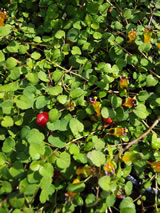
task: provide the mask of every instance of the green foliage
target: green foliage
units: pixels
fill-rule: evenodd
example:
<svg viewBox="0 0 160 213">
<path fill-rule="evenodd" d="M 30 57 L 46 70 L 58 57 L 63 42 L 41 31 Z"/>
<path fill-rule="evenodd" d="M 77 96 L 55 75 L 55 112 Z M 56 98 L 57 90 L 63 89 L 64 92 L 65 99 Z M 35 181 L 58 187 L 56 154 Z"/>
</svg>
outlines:
<svg viewBox="0 0 160 213">
<path fill-rule="evenodd" d="M 26 213 L 43 212 L 93 212 L 98 213 L 118 211 L 122 213 L 131 213 L 144 211 L 157 212 L 160 202 L 156 194 L 147 194 L 147 187 L 160 186 L 160 157 L 159 153 L 160 145 L 159 127 L 160 129 L 159 119 L 153 129 L 150 127 L 160 114 L 160 83 L 160 65 L 159 61 L 160 51 L 159 34 L 160 10 L 160 0 L 146 0 L 132 1 L 78 0 L 74 1 L 30 0 L 1 0 L 0 7 L 8 12 L 4 20 L 2 14 L 6 12 L 1 10 L 0 17 L 0 138 L 1 143 L 0 162 L 0 212 Z M 49 119 L 45 127 L 39 127 L 36 122 L 37 114 L 48 111 Z M 129 175 L 135 175 L 140 183 L 137 187 Z M 105 119 L 110 117 L 112 123 L 107 123 Z M 150 197 L 149 201 L 146 197 Z"/>
</svg>

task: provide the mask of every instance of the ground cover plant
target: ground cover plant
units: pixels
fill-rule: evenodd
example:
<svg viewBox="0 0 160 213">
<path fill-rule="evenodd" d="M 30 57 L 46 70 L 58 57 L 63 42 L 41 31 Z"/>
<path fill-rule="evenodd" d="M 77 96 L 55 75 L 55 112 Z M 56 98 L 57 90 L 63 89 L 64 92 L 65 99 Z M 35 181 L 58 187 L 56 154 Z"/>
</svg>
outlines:
<svg viewBox="0 0 160 213">
<path fill-rule="evenodd" d="M 160 1 L 135 0 L 131 1 L 125 0 L 26 0 L 1 0 L 0 25 L 0 137 L 1 144 L 0 159 L 0 213 L 42 212 L 53 213 L 63 212 L 67 213 L 74 212 L 92 213 L 115 212 L 127 213 L 142 212 L 159 212 L 160 158 L 159 150 L 160 146 L 160 108 L 160 60 L 160 24 Z"/>
</svg>

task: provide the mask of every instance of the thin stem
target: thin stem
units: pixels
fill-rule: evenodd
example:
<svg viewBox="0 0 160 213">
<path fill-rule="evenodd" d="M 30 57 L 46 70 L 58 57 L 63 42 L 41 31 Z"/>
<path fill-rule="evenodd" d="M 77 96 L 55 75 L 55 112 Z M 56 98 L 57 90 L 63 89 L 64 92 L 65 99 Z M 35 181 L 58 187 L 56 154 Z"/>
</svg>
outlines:
<svg viewBox="0 0 160 213">
<path fill-rule="evenodd" d="M 158 211 L 158 189 L 157 176 L 157 172 L 155 175 L 155 190 L 156 188 L 155 193 L 155 207 L 157 213 Z"/>
<path fill-rule="evenodd" d="M 81 136 L 70 141 L 65 145 L 67 146 L 72 143 L 84 138 L 89 136 L 92 135 L 93 135 L 99 131 L 102 131 L 103 129 L 108 127 L 109 126 L 111 125 L 109 124 L 107 124 L 101 127 L 101 128 L 94 131 L 86 135 L 82 136 Z"/>
<path fill-rule="evenodd" d="M 160 120 L 160 116 L 158 116 L 158 117 L 151 126 L 148 130 L 139 137 L 130 142 L 127 143 L 129 144 L 125 147 L 124 152 L 127 150 L 136 143 L 142 139 L 150 133 L 154 127 L 158 124 Z"/>
<path fill-rule="evenodd" d="M 149 127 L 149 126 L 143 119 L 142 122 L 148 129 Z M 151 131 L 152 133 L 156 133 L 152 130 Z"/>
<path fill-rule="evenodd" d="M 154 75 L 159 79 L 160 79 L 160 76 L 151 70 L 149 71 Z"/>
<path fill-rule="evenodd" d="M 133 201 L 134 203 L 142 197 L 141 193 L 137 198 Z"/>
<path fill-rule="evenodd" d="M 150 18 L 148 26 L 150 26 L 151 22 L 152 22 L 153 14 L 152 8 L 150 8 Z"/>
<path fill-rule="evenodd" d="M 79 77 L 80 78 L 86 81 L 87 83 L 88 81 L 89 80 L 79 74 L 76 73 L 63 67 L 59 65 L 55 62 L 49 61 L 51 63 L 57 67 L 63 70 L 67 73 L 69 73 Z"/>
<path fill-rule="evenodd" d="M 100 186 L 96 187 L 96 191 L 97 189 L 96 194 L 96 200 L 98 200 L 99 196 L 99 187 Z"/>
<path fill-rule="evenodd" d="M 89 177 L 88 177 L 83 181 L 84 183 L 88 181 L 92 176 L 91 174 Z"/>
</svg>

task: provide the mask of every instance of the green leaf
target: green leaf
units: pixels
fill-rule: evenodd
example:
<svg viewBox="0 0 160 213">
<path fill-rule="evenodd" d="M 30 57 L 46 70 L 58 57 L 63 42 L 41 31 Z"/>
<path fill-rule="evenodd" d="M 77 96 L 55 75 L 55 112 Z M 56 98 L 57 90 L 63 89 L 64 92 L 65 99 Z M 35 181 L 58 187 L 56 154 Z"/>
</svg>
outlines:
<svg viewBox="0 0 160 213">
<path fill-rule="evenodd" d="M 89 205 L 92 205 L 96 200 L 96 196 L 95 195 L 90 193 L 91 194 L 88 194 L 85 200 L 86 206 L 89 207 L 91 206 Z"/>
<path fill-rule="evenodd" d="M 113 206 L 116 200 L 116 196 L 113 194 L 109 195 L 108 195 L 106 199 L 106 203 L 108 207 L 109 207 Z"/>
<path fill-rule="evenodd" d="M 18 53 L 18 51 L 20 43 L 16 41 L 12 41 L 7 47 L 8 48 L 6 48 L 8 52 L 13 53 Z"/>
<path fill-rule="evenodd" d="M 53 77 L 51 78 L 55 81 L 53 82 L 58 82 L 60 80 L 64 73 L 63 71 L 55 70 L 53 73 Z"/>
<path fill-rule="evenodd" d="M 30 165 L 30 169 L 33 171 L 39 171 L 40 167 L 41 169 L 41 165 L 40 161 L 32 161 Z"/>
<path fill-rule="evenodd" d="M 2 181 L 1 185 L 2 183 L 2 185 L 0 189 L 0 192 L 5 193 L 10 193 L 12 190 L 12 185 L 7 181 Z"/>
<path fill-rule="evenodd" d="M 62 87 L 57 85 L 58 86 L 51 87 L 47 89 L 47 90 L 50 95 L 57 96 L 62 93 L 63 90 Z"/>
<path fill-rule="evenodd" d="M 113 29 L 117 30 L 121 30 L 123 26 L 120 22 L 116 21 L 113 21 L 111 26 L 112 26 Z"/>
<path fill-rule="evenodd" d="M 87 156 L 88 158 L 91 162 L 93 164 L 98 167 L 102 166 L 103 164 L 104 166 L 105 160 L 105 155 L 101 152 L 96 150 L 92 150 L 94 151 L 88 152 Z"/>
<path fill-rule="evenodd" d="M 39 171 L 40 175 L 44 176 L 43 177 L 47 176 L 48 177 L 52 177 L 53 175 L 53 170 L 54 172 L 53 166 L 49 163 L 45 163 L 44 165 L 40 167 Z"/>
<path fill-rule="evenodd" d="M 136 213 L 135 207 L 135 203 L 134 205 L 133 201 L 131 197 L 126 197 L 125 199 L 121 201 L 120 206 L 120 213 Z"/>
<path fill-rule="evenodd" d="M 17 193 L 13 193 L 12 196 L 14 196 L 9 199 L 9 203 L 12 207 L 16 209 L 17 207 L 17 209 L 21 209 L 25 202 L 25 201 L 24 197 L 19 197 L 18 198 Z"/>
<path fill-rule="evenodd" d="M 64 148 L 66 144 L 65 137 L 65 136 L 55 133 L 54 135 L 50 135 L 48 139 L 48 142 L 51 144 L 55 147 L 60 148 Z"/>
<path fill-rule="evenodd" d="M 42 81 L 46 82 L 50 82 L 49 81 L 48 77 L 46 73 L 42 71 L 41 70 L 38 74 L 38 78 Z"/>
<path fill-rule="evenodd" d="M 21 109 L 24 110 L 28 109 L 33 107 L 33 104 L 34 100 L 27 97 L 28 96 L 22 95 L 21 96 L 20 95 L 16 101 L 16 106 Z"/>
<path fill-rule="evenodd" d="M 102 177 L 98 180 L 98 182 L 99 186 L 105 191 L 110 191 L 110 183 L 111 179 L 110 176 L 104 176 Z"/>
<path fill-rule="evenodd" d="M 2 107 L 2 110 L 4 114 L 10 114 L 13 106 L 13 102 L 9 100 L 5 100 L 7 101 L 2 102 L 0 106 Z"/>
<path fill-rule="evenodd" d="M 27 136 L 30 131 L 30 127 L 28 126 L 23 126 L 23 128 L 21 130 L 21 139 L 23 139 Z"/>
<path fill-rule="evenodd" d="M 24 193 L 24 195 L 33 195 L 37 190 L 39 186 L 36 184 L 32 184 L 28 182 L 26 178 L 24 179 L 21 181 L 20 180 L 19 187 L 20 193 Z"/>
<path fill-rule="evenodd" d="M 39 96 L 36 100 L 36 101 L 35 105 L 37 109 L 39 109 L 43 108 L 47 105 L 48 101 L 48 99 L 44 96 Z"/>
<path fill-rule="evenodd" d="M 70 97 L 74 99 L 79 97 L 83 95 L 84 95 L 84 90 L 83 90 L 79 88 L 75 88 L 77 89 L 73 89 L 70 93 Z"/>
<path fill-rule="evenodd" d="M 126 195 L 130 195 L 132 193 L 133 185 L 131 181 L 127 181 L 127 183 L 125 185 L 125 191 Z"/>
<path fill-rule="evenodd" d="M 94 32 L 93 37 L 95 39 L 101 39 L 102 38 L 102 34 L 99 32 Z"/>
<path fill-rule="evenodd" d="M 27 131 L 25 136 L 27 140 L 30 144 L 35 143 L 37 140 L 37 143 L 43 142 L 44 138 L 44 134 L 42 133 L 37 129 L 33 129 L 29 131 L 27 129 Z"/>
<path fill-rule="evenodd" d="M 79 132 L 80 133 L 83 132 L 84 128 L 84 126 L 78 119 L 74 118 L 72 118 L 69 123 L 69 127 L 70 127 L 72 133 L 76 138 L 80 136 Z"/>
<path fill-rule="evenodd" d="M 32 59 L 36 60 L 40 59 L 41 55 L 40 53 L 35 51 L 35 52 L 32 53 L 31 56 Z"/>
<path fill-rule="evenodd" d="M 43 189 L 47 189 L 50 184 L 51 186 L 52 180 L 52 176 L 46 176 L 44 175 L 41 179 L 40 184 L 40 188 Z"/>
<path fill-rule="evenodd" d="M 146 81 L 146 85 L 147 87 L 151 87 L 157 85 L 158 81 L 156 78 L 155 78 L 150 74 L 148 75 L 147 76 Z"/>
<path fill-rule="evenodd" d="M 113 71 L 111 65 L 112 64 L 107 63 L 105 64 L 104 65 L 103 69 L 105 73 L 112 73 Z"/>
<path fill-rule="evenodd" d="M 157 9 L 160 9 L 160 0 L 156 0 L 156 4 L 155 5 Z"/>
<path fill-rule="evenodd" d="M 48 122 L 47 125 L 48 129 L 52 131 L 58 130 L 61 131 L 66 131 L 68 129 L 68 125 L 69 121 L 64 119 L 60 119 L 62 120 L 56 120 L 56 121 L 52 123 Z"/>
<path fill-rule="evenodd" d="M 1 64 L 1 63 L 5 61 L 5 57 L 4 53 L 0 50 L 0 66 Z"/>
<path fill-rule="evenodd" d="M 81 51 L 79 47 L 77 46 L 73 46 L 71 51 L 72 55 L 81 55 Z"/>
<path fill-rule="evenodd" d="M 10 75 L 11 79 L 13 80 L 17 80 L 20 76 L 20 72 L 21 72 L 19 67 L 14 67 L 11 72 Z"/>
<path fill-rule="evenodd" d="M 17 178 L 23 175 L 24 170 L 23 165 L 21 162 L 17 161 L 15 161 L 12 166 L 13 167 L 10 167 L 9 171 L 11 175 L 13 178 Z"/>
<path fill-rule="evenodd" d="M 101 114 L 103 118 L 108 118 L 109 116 L 109 111 L 107 107 L 103 107 L 101 111 Z"/>
<path fill-rule="evenodd" d="M 105 144 L 105 142 L 101 139 L 96 136 L 93 136 L 92 139 L 94 146 L 96 150 L 100 151 L 104 148 Z"/>
<path fill-rule="evenodd" d="M 87 157 L 85 153 L 79 153 L 77 154 L 76 154 L 73 156 L 74 160 L 80 163 L 85 164 L 87 163 Z"/>
<path fill-rule="evenodd" d="M 2 150 L 2 151 L 6 153 L 8 153 L 12 151 L 15 146 L 15 142 L 13 138 L 9 137 L 8 138 L 7 137 L 3 143 Z M 3 159 L 4 159 L 3 155 L 2 158 Z"/>
<path fill-rule="evenodd" d="M 131 19 L 132 17 L 132 13 L 130 9 L 126 9 L 124 13 L 124 17 L 127 19 Z"/>
<path fill-rule="evenodd" d="M 40 194 L 40 202 L 43 203 L 47 203 L 45 202 L 49 200 L 49 195 L 52 195 L 55 191 L 55 187 L 52 183 L 50 186 L 49 184 L 47 188 L 42 190 Z"/>
<path fill-rule="evenodd" d="M 17 60 L 15 58 L 11 57 L 9 57 L 6 61 L 6 65 L 7 69 L 11 69 L 17 65 Z"/>
<path fill-rule="evenodd" d="M 116 121 L 121 121 L 125 120 L 128 116 L 127 110 L 126 113 L 122 107 L 118 107 L 116 110 Z M 127 117 L 126 118 L 126 116 L 127 116 Z"/>
<path fill-rule="evenodd" d="M 0 152 L 0 166 L 4 165 L 7 159 L 7 158 L 4 153 Z M 3 152 L 6 152 L 4 151 L 6 149 L 7 150 L 9 149 L 9 150 L 12 150 L 12 147 L 10 146 L 10 144 L 7 145 L 8 144 L 4 145 L 5 142 L 3 143 L 2 150 Z M 3 146 L 6 146 L 6 148 L 5 147 L 3 148 Z M 14 147 L 14 145 L 13 146 Z M 4 150 L 3 149 L 4 149 Z"/>
<path fill-rule="evenodd" d="M 6 24 L 5 26 L 1 26 L 0 29 L 0 37 L 3 37 L 8 35 L 9 33 L 10 35 L 11 29 L 11 25 Z"/>
<path fill-rule="evenodd" d="M 69 184 L 67 188 L 67 192 L 68 191 L 76 193 L 79 193 L 83 191 L 84 191 L 85 187 L 85 183 L 81 182 L 79 183 Z"/>
<path fill-rule="evenodd" d="M 121 106 L 122 102 L 122 99 L 121 98 L 114 95 L 111 97 L 111 103 L 113 108 L 117 108 Z"/>
<path fill-rule="evenodd" d="M 67 39 L 71 41 L 72 42 L 76 42 L 78 40 L 79 30 L 73 28 L 69 30 L 67 34 Z"/>
<path fill-rule="evenodd" d="M 64 104 L 62 105 L 66 104 L 67 100 L 67 95 L 60 95 L 57 97 L 57 101 L 62 104 Z"/>
<path fill-rule="evenodd" d="M 99 4 L 96 2 L 90 2 L 92 3 L 88 3 L 87 6 L 87 11 L 92 14 L 97 14 L 98 12 Z"/>
<path fill-rule="evenodd" d="M 52 122 L 56 121 L 58 119 L 60 119 L 58 118 L 62 115 L 61 114 L 57 109 L 54 108 L 50 110 L 49 113 L 49 120 Z"/>
<path fill-rule="evenodd" d="M 140 62 L 142 66 L 147 66 L 148 64 L 148 60 L 144 58 L 142 58 Z"/>
<path fill-rule="evenodd" d="M 34 85 L 38 83 L 39 82 L 38 73 L 28 73 L 26 76 L 26 77 L 30 82 L 30 83 Z"/>
<path fill-rule="evenodd" d="M 80 150 L 78 146 L 75 144 L 70 144 L 69 147 L 69 153 L 74 155 L 79 154 Z"/>
<path fill-rule="evenodd" d="M 30 144 L 29 149 L 29 153 L 32 158 L 32 159 L 36 160 L 40 159 L 40 156 L 44 154 L 45 150 L 45 146 L 44 143 L 43 143 L 39 141 L 36 142 L 35 140 L 35 142 Z"/>
<path fill-rule="evenodd" d="M 146 101 L 150 95 L 146 90 L 143 90 L 139 92 L 138 99 L 140 101 Z"/>
<path fill-rule="evenodd" d="M 19 86 L 18 81 L 16 81 L 2 86 L 0 86 L 0 92 L 4 92 L 2 91 L 7 92 L 14 91 L 18 90 Z"/>
<path fill-rule="evenodd" d="M 27 46 L 23 45 L 19 45 L 19 53 L 21 54 L 25 54 L 27 52 L 28 48 Z"/>
<path fill-rule="evenodd" d="M 3 117 L 3 120 L 1 122 L 1 124 L 2 126 L 8 128 L 6 127 L 10 127 L 14 125 L 14 123 L 12 117 L 8 116 Z"/>
<path fill-rule="evenodd" d="M 111 117 L 111 119 L 114 119 L 116 115 L 115 111 L 113 109 L 105 107 L 103 107 L 101 111 L 101 113 L 102 117 L 106 118 Z"/>
<path fill-rule="evenodd" d="M 58 168 L 63 169 L 65 169 L 69 167 L 71 163 L 71 159 L 69 154 L 68 153 L 64 151 L 65 152 L 62 152 L 59 156 L 56 161 L 56 163 L 58 167 Z"/>
<path fill-rule="evenodd" d="M 65 37 L 65 31 L 61 30 L 58 30 L 55 35 L 55 36 L 57 39 L 61 39 L 61 38 Z"/>
<path fill-rule="evenodd" d="M 142 119 L 144 119 L 149 115 L 149 111 L 148 113 L 146 106 L 142 104 L 139 104 L 135 109 L 133 112 L 137 115 L 136 116 Z"/>
</svg>

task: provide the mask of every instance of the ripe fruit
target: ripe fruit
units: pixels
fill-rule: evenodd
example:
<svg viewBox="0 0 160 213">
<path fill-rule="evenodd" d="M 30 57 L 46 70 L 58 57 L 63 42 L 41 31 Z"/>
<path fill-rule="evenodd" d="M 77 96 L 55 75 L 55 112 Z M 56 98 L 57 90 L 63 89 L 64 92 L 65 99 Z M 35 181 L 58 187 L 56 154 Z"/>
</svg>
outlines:
<svg viewBox="0 0 160 213">
<path fill-rule="evenodd" d="M 48 112 L 42 112 L 44 113 L 39 113 L 37 116 L 36 120 L 37 124 L 41 127 L 45 127 L 47 122 L 48 122 L 49 118 Z"/>
<path fill-rule="evenodd" d="M 111 124 L 113 122 L 111 118 L 109 117 L 107 118 L 103 118 L 103 121 L 108 124 Z"/>
</svg>

